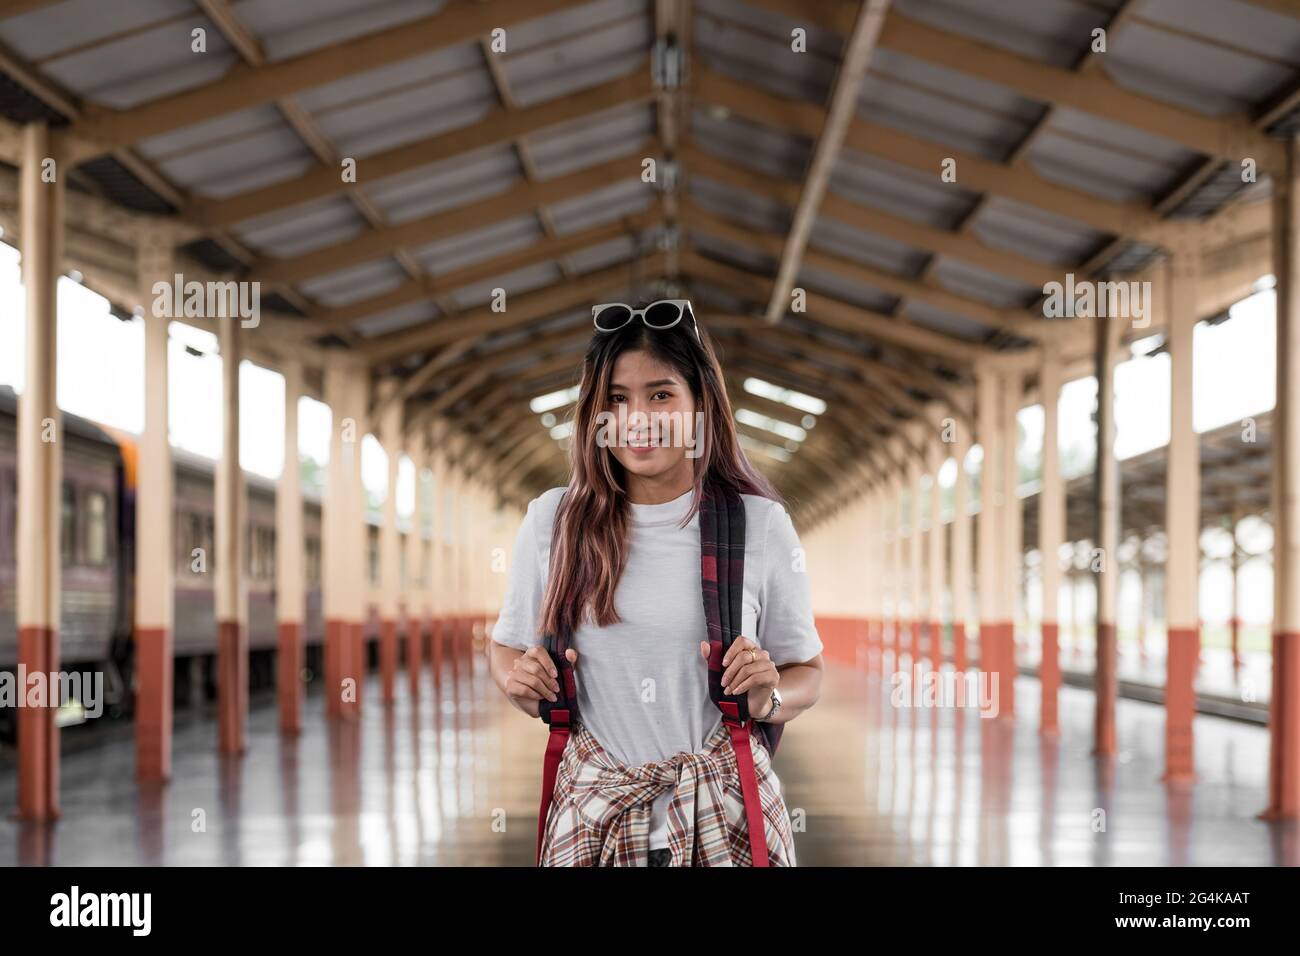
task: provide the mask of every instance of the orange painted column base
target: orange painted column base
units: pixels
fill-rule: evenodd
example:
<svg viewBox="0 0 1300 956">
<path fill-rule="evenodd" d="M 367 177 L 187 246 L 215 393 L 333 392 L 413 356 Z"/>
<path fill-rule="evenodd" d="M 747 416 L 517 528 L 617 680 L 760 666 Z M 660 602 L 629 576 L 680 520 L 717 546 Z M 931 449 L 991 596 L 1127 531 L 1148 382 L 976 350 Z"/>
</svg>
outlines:
<svg viewBox="0 0 1300 956">
<path fill-rule="evenodd" d="M 366 678 L 368 671 L 368 644 L 365 632 L 365 623 L 361 621 L 349 622 L 350 639 L 348 643 L 349 649 L 348 670 L 347 675 L 355 679 L 355 697 L 349 708 L 353 715 L 359 715 L 363 703 Z"/>
<path fill-rule="evenodd" d="M 914 619 L 909 622 L 910 634 L 910 665 L 913 671 L 921 667 L 922 655 L 921 647 L 922 629 L 922 623 L 920 619 Z"/>
<path fill-rule="evenodd" d="M 1014 621 L 1001 622 L 998 628 L 999 654 L 999 664 L 1001 669 L 1002 705 L 999 712 L 1000 716 L 1014 716 L 1015 704 L 1015 681 L 1018 674 L 1016 655 L 1017 646 Z"/>
<path fill-rule="evenodd" d="M 441 687 L 441 673 L 443 664 L 446 627 L 444 618 L 431 618 L 430 627 L 430 665 L 435 687 Z"/>
<path fill-rule="evenodd" d="M 1116 624 L 1097 622 L 1097 635 L 1096 668 L 1094 679 L 1095 699 L 1094 744 L 1093 753 L 1099 756 L 1114 756 L 1117 751 L 1116 722 L 1116 711 L 1118 695 L 1117 646 L 1117 631 Z"/>
<path fill-rule="evenodd" d="M 134 636 L 137 689 L 135 704 L 136 774 L 138 780 L 163 781 L 170 779 L 173 718 L 173 647 L 171 631 L 164 628 L 137 628 Z"/>
<path fill-rule="evenodd" d="M 59 670 L 59 653 L 57 635 L 53 628 L 27 626 L 19 628 L 19 665 L 28 678 L 16 688 L 23 699 L 17 711 L 18 777 L 18 819 L 36 822 L 54 821 L 60 817 L 59 784 L 60 754 L 59 731 L 55 721 L 57 702 L 51 695 L 41 702 L 46 706 L 28 706 L 32 676 L 40 673 L 47 690 L 57 694 L 57 681 L 52 689 L 50 676 Z"/>
<path fill-rule="evenodd" d="M 1061 672 L 1059 657 L 1059 625 L 1055 622 L 1044 621 L 1041 626 L 1042 638 L 1040 673 L 1041 696 L 1040 715 L 1040 733 L 1047 735 L 1059 735 L 1059 720 L 1058 709 Z"/>
<path fill-rule="evenodd" d="M 302 727 L 301 719 L 303 698 L 302 687 L 302 673 L 305 654 L 302 623 L 282 621 L 278 626 L 277 665 L 277 691 L 280 729 L 284 734 L 300 734 Z"/>
<path fill-rule="evenodd" d="M 394 618 L 381 619 L 380 630 L 380 665 L 382 685 L 382 699 L 385 704 L 392 703 L 397 695 L 395 690 L 398 660 L 398 625 Z"/>
<path fill-rule="evenodd" d="M 218 749 L 223 754 L 241 754 L 246 748 L 246 729 L 248 710 L 248 646 L 246 629 L 237 621 L 218 621 L 217 672 L 218 714 Z"/>
<path fill-rule="evenodd" d="M 406 661 L 410 690 L 413 697 L 418 696 L 420 687 L 421 672 L 423 667 L 423 645 L 421 624 L 419 618 L 413 615 L 408 615 L 406 622 Z"/>
<path fill-rule="evenodd" d="M 932 619 L 927 624 L 929 660 L 933 670 L 940 670 L 943 660 L 942 637 L 942 623 L 936 619 Z"/>
<path fill-rule="evenodd" d="M 968 666 L 966 627 L 964 622 L 954 621 L 953 626 L 954 660 L 954 666 L 957 672 L 964 672 Z"/>
<path fill-rule="evenodd" d="M 995 665 L 996 651 L 996 645 L 995 634 L 996 626 L 993 622 L 981 620 L 978 626 L 978 635 L 977 639 L 978 655 L 977 666 L 979 670 L 990 674 L 998 671 Z"/>
<path fill-rule="evenodd" d="M 1199 628 L 1170 628 L 1167 636 L 1166 723 L 1166 765 L 1162 779 L 1171 782 L 1185 782 L 1194 778 L 1193 720 L 1196 708 L 1194 685 L 1200 646 Z"/>
<path fill-rule="evenodd" d="M 1270 761 L 1267 808 L 1261 815 L 1264 819 L 1291 820 L 1300 819 L 1300 632 L 1275 632 L 1273 639 L 1273 674 L 1269 729 L 1270 733 Z"/>
</svg>

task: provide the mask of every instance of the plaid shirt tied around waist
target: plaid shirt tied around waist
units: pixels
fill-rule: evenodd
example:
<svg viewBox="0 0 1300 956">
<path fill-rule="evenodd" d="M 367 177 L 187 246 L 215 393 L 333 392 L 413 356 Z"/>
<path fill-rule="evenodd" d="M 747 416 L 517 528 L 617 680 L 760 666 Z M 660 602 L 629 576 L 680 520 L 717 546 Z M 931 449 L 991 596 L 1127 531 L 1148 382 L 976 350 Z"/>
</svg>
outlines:
<svg viewBox="0 0 1300 956">
<path fill-rule="evenodd" d="M 632 768 L 615 761 L 580 722 L 565 750 L 557 775 L 553 800 L 546 819 L 540 866 L 647 866 L 651 802 L 666 790 L 675 792 L 668 809 L 668 838 L 673 866 L 751 866 L 745 809 L 735 758 L 726 725 L 721 723 L 700 753 L 682 753 Z M 794 844 L 787 811 L 765 748 L 752 736 L 751 745 L 771 866 L 795 866 Z"/>
</svg>

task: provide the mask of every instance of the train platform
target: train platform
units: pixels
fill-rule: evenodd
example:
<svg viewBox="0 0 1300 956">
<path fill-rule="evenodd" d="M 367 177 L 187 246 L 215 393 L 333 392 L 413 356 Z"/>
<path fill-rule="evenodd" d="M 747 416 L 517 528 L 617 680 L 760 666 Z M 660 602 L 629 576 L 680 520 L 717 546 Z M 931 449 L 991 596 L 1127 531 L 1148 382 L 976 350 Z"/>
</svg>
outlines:
<svg viewBox="0 0 1300 956">
<path fill-rule="evenodd" d="M 1163 709 L 1151 703 L 1120 699 L 1117 718 L 1120 753 L 1104 763 L 1090 756 L 1094 695 L 1068 685 L 1060 691 L 1060 738 L 1046 739 L 1036 732 L 1038 681 L 1019 678 L 1016 717 L 985 719 L 973 708 L 894 706 L 890 683 L 839 664 L 829 664 L 821 702 L 787 732 L 775 762 L 793 819 L 799 866 L 1300 866 L 1300 826 L 1259 820 L 1266 801 L 1268 736 L 1265 728 L 1219 717 L 1197 716 L 1195 787 L 1162 783 Z M 167 785 L 140 785 L 133 778 L 133 741 L 113 727 L 82 743 L 65 733 L 63 817 L 52 825 L 15 822 L 12 751 L 5 753 L 0 776 L 0 865 L 111 866 L 532 866 L 544 735 L 542 726 L 507 705 L 476 655 L 475 668 L 445 669 L 436 693 L 429 675 L 416 699 L 403 679 L 391 707 L 378 703 L 378 676 L 372 674 L 360 720 L 308 719 L 299 736 L 282 736 L 272 693 L 251 699 L 247 753 L 236 758 L 217 754 L 212 712 L 177 713 L 175 778 Z M 305 705 L 316 715 L 324 708 L 318 693 L 308 693 Z"/>
</svg>

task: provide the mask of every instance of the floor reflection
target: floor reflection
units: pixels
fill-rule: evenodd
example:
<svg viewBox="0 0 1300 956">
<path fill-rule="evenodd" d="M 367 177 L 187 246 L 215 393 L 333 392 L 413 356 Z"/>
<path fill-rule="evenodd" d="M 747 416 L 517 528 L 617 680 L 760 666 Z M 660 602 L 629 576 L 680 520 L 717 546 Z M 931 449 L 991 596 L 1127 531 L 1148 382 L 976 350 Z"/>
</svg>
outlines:
<svg viewBox="0 0 1300 956">
<path fill-rule="evenodd" d="M 1038 683 L 1023 676 L 1016 685 L 1016 718 L 984 719 L 976 707 L 901 706 L 888 679 L 829 664 L 822 700 L 786 731 L 776 763 L 793 817 L 799 865 L 1157 865 L 1300 864 L 1296 824 L 1269 824 L 1256 819 L 1265 802 L 1268 732 L 1257 726 L 1208 716 L 1196 718 L 1197 780 L 1193 787 L 1162 783 L 1163 711 L 1155 705 L 1121 699 L 1118 715 L 1119 756 L 1100 762 L 1091 755 L 1092 694 L 1070 686 L 1061 690 L 1059 738 L 1037 734 Z M 136 785 L 130 732 L 106 733 L 100 744 L 64 753 L 62 819 L 52 827 L 19 824 L 11 818 L 16 796 L 12 760 L 0 774 L 0 863 L 7 865 L 531 865 L 545 735 L 542 727 L 506 705 L 491 683 L 482 658 L 446 656 L 436 676 L 426 671 L 416 695 L 403 678 L 392 707 L 381 707 L 378 676 L 364 689 L 361 720 L 326 721 L 320 695 L 308 695 L 303 733 L 283 737 L 271 696 L 252 701 L 248 750 L 242 758 L 220 758 L 211 715 L 187 714 L 175 726 L 174 779 L 165 787 Z"/>
</svg>

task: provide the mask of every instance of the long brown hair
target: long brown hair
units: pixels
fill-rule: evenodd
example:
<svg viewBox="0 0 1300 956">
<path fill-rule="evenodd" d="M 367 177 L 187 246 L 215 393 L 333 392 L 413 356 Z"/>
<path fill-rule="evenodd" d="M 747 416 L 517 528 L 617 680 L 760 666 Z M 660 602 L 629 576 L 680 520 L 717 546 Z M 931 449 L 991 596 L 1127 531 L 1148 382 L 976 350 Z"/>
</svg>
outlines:
<svg viewBox="0 0 1300 956">
<path fill-rule="evenodd" d="M 707 334 L 700 327 L 698 340 L 687 320 L 665 330 L 651 330 L 638 319 L 613 332 L 594 334 L 584 358 L 571 441 L 571 473 L 566 492 L 555 518 L 547 583 L 539 625 L 543 634 L 572 634 L 584 620 L 603 627 L 620 621 L 614 605 L 615 591 L 626 564 L 629 518 L 625 471 L 610 449 L 597 442 L 614 364 L 622 353 L 641 349 L 681 374 L 693 393 L 697 412 L 703 412 L 703 434 L 695 434 L 693 503 L 686 522 L 697 512 L 703 486 L 782 500 L 769 481 L 751 465 L 739 444 L 722 372 Z"/>
</svg>

